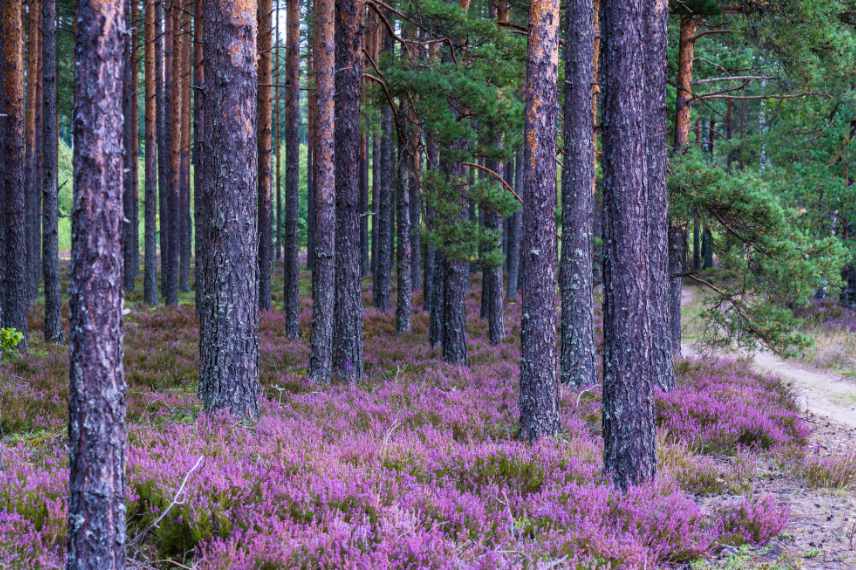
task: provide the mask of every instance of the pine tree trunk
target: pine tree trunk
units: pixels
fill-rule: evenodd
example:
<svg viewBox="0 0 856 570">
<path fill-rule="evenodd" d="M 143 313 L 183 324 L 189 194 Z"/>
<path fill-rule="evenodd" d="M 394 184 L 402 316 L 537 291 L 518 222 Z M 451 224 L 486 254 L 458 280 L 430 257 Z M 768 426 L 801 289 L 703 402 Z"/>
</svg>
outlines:
<svg viewBox="0 0 856 570">
<path fill-rule="evenodd" d="M 194 218 L 194 265 L 195 297 L 197 316 L 202 305 L 203 289 L 205 284 L 203 276 L 201 260 L 202 250 L 205 246 L 206 240 L 204 232 L 206 224 L 202 222 L 206 219 L 203 186 L 203 180 L 205 176 L 204 135 L 205 131 L 203 97 L 196 91 L 193 100 L 194 109 L 193 144 L 194 186 L 193 190 L 194 200 L 193 214 Z M 194 35 L 194 84 L 200 88 L 205 87 L 204 50 L 202 40 L 204 36 L 204 0 L 195 0 Z"/>
<path fill-rule="evenodd" d="M 253 419 L 259 415 L 258 398 L 261 390 L 259 383 L 257 255 L 256 114 L 257 90 L 256 43 L 257 23 L 256 4 L 253 0 L 237 3 L 226 0 L 205 1 L 203 40 L 207 92 L 204 101 L 203 153 L 207 164 L 218 166 L 206 169 L 202 184 L 205 217 L 204 246 L 201 250 L 202 273 L 204 284 L 200 310 L 200 352 L 199 393 L 206 410 L 228 409 L 236 417 Z"/>
<path fill-rule="evenodd" d="M 412 158 L 409 154 L 411 148 L 407 143 L 399 144 L 399 174 L 397 182 L 397 212 L 398 216 L 397 233 L 398 246 L 396 250 L 397 276 L 396 333 L 405 333 L 411 330 L 412 318 L 412 293 L 413 289 L 411 261 L 412 257 L 412 243 L 410 237 L 410 208 L 411 190 L 413 186 Z"/>
<path fill-rule="evenodd" d="M 597 384 L 596 355 L 594 333 L 593 266 L 594 148 L 592 104 L 594 75 L 592 66 L 595 30 L 592 0 L 571 0 L 566 7 L 566 68 L 564 121 L 565 161 L 562 174 L 562 237 L 560 279 L 561 302 L 560 377 L 562 382 L 578 387 Z"/>
<path fill-rule="evenodd" d="M 361 278 L 361 216 L 360 105 L 363 67 L 362 54 L 364 29 L 363 18 L 365 7 L 364 0 L 337 0 L 335 4 L 335 64 L 337 72 L 335 78 L 335 299 L 333 336 L 333 368 L 336 377 L 347 382 L 359 382 L 363 372 L 363 360 Z"/>
<path fill-rule="evenodd" d="M 507 286 L 507 298 L 514 301 L 517 297 L 520 279 L 520 268 L 522 257 L 521 247 L 523 214 L 522 209 L 518 209 L 509 219 L 509 228 L 507 260 L 508 269 Z M 522 151 L 517 151 L 514 168 L 514 187 L 519 196 L 524 193 L 523 183 L 523 158 Z"/>
<path fill-rule="evenodd" d="M 191 85 L 193 77 L 194 53 L 191 26 L 191 20 L 192 0 L 185 0 L 181 19 L 184 39 L 182 43 L 181 62 L 181 135 L 180 158 L 179 220 L 180 233 L 178 237 L 179 241 L 179 290 L 183 292 L 190 291 L 190 278 L 192 250 L 192 234 L 193 230 L 190 211 L 191 178 L 190 174 L 191 144 Z"/>
<path fill-rule="evenodd" d="M 180 17 L 183 9 L 183 0 L 174 0 L 168 17 L 171 30 L 167 42 L 171 47 L 169 61 L 171 74 L 166 86 L 170 94 L 169 99 L 169 174 L 166 195 L 167 256 L 165 300 L 167 305 L 177 305 L 178 299 L 179 277 L 180 240 L 181 233 L 179 209 L 180 205 L 180 186 L 181 174 L 180 170 L 181 142 L 181 98 L 183 35 L 180 25 L 181 21 Z"/>
<path fill-rule="evenodd" d="M 42 266 L 41 261 L 41 195 L 42 191 L 41 172 L 41 128 L 41 78 L 41 35 L 40 30 L 41 0 L 29 0 L 27 89 L 25 137 L 26 137 L 26 163 L 25 178 L 27 202 L 27 279 L 29 298 L 28 304 L 35 300 Z"/>
<path fill-rule="evenodd" d="M 380 178 L 381 164 L 380 136 L 376 130 L 372 135 L 372 196 L 371 255 L 371 271 L 373 282 L 377 273 L 378 254 L 380 215 Z"/>
<path fill-rule="evenodd" d="M 295 1 L 289 1 L 287 5 L 287 24 L 285 78 L 285 140 L 286 150 L 285 211 L 284 292 L 285 333 L 288 338 L 295 339 L 299 337 L 299 319 L 300 307 L 299 294 L 298 227 L 299 205 L 299 95 L 300 91 L 299 72 L 300 65 L 299 56 L 299 4 Z M 311 180 L 312 162 L 307 161 L 307 175 Z M 307 182 L 308 188 L 312 189 L 312 182 Z M 311 194 L 307 194 L 311 203 Z"/>
<path fill-rule="evenodd" d="M 122 288 L 123 152 L 123 65 L 126 38 L 123 0 L 78 0 L 75 57 L 74 154 L 74 202 L 72 224 L 70 375 L 68 441 L 70 460 L 68 518 L 67 565 L 68 569 L 125 568 L 126 510 L 125 454 L 127 445 L 126 417 L 126 386 L 123 368 Z"/>
<path fill-rule="evenodd" d="M 360 221 L 360 267 L 361 277 L 366 277 L 369 273 L 369 250 L 370 246 L 369 239 L 369 170 L 368 147 L 368 136 L 364 131 L 361 135 L 359 167 L 360 171 L 360 181 L 359 185 L 360 191 L 359 203 Z"/>
<path fill-rule="evenodd" d="M 126 41 L 125 46 L 123 73 L 123 107 L 124 125 L 123 132 L 124 166 L 123 210 L 124 218 L 122 225 L 123 268 L 124 266 L 123 280 L 125 289 L 130 292 L 134 289 L 135 274 L 133 264 L 133 249 L 138 247 L 138 243 L 134 242 L 135 233 L 134 204 L 134 184 L 133 175 L 136 171 L 134 163 L 136 159 L 133 150 L 136 126 L 133 115 L 134 111 L 133 101 L 136 96 L 134 53 L 133 48 L 133 41 Z M 127 20 L 126 29 L 131 30 L 133 25 L 131 5 L 133 0 L 124 0 L 124 9 Z"/>
<path fill-rule="evenodd" d="M 667 120 L 666 111 L 667 39 L 668 4 L 665 0 L 649 3 L 646 18 L 645 61 L 647 113 L 646 118 L 647 137 L 646 154 L 648 173 L 648 234 L 650 274 L 648 310 L 653 344 L 651 354 L 657 384 L 664 390 L 674 389 L 676 381 L 672 357 L 673 349 L 669 333 L 671 325 L 669 295 L 670 273 L 668 246 L 668 194 L 666 182 L 667 172 Z"/>
<path fill-rule="evenodd" d="M 281 50 L 279 18 L 280 6 L 279 0 L 275 0 L 274 11 L 273 84 L 274 82 L 273 119 L 273 148 L 275 164 L 274 189 L 274 196 L 275 202 L 273 220 L 274 258 L 277 262 L 282 259 L 283 239 L 282 229 L 283 225 L 283 219 L 282 172 L 281 167 L 282 141 L 283 135 L 281 118 L 282 114 L 281 110 L 282 98 L 281 92 L 282 76 Z"/>
<path fill-rule="evenodd" d="M 606 234 L 604 280 L 604 364 L 603 417 L 605 473 L 621 488 L 651 480 L 656 469 L 653 391 L 655 376 L 651 356 L 651 325 L 646 305 L 649 298 L 651 272 L 647 231 L 648 173 L 645 148 L 647 99 L 645 59 L 641 56 L 647 38 L 645 29 L 646 13 L 645 0 L 604 0 L 604 30 L 606 35 L 604 61 L 604 199 Z"/>
<path fill-rule="evenodd" d="M 5 256 L 2 275 L 3 327 L 12 327 L 24 333 L 25 337 L 19 349 L 26 350 L 28 339 L 27 313 L 30 291 L 28 237 L 28 197 L 25 184 L 24 107 L 24 75 L 22 2 L 3 2 L 0 14 L 0 41 L 2 45 L 2 99 L 0 103 L 0 118 L 3 122 L 3 172 L 3 218 L 0 227 L 4 233 L 4 242 L 0 255 Z"/>
<path fill-rule="evenodd" d="M 314 295 L 310 364 L 309 374 L 312 381 L 318 383 L 329 383 L 331 379 L 333 322 L 335 298 L 335 247 L 336 243 L 335 170 L 334 76 L 335 56 L 335 9 L 333 0 L 316 0 L 314 23 L 317 49 L 315 55 L 316 92 L 315 97 L 317 109 L 315 160 L 316 164 L 315 195 L 315 231 L 313 271 Z"/>
<path fill-rule="evenodd" d="M 530 29 L 525 90 L 526 112 L 524 139 L 524 175 L 525 193 L 523 211 L 523 269 L 525 282 L 522 301 L 520 387 L 520 418 L 521 436 L 529 441 L 557 434 L 560 428 L 558 405 L 558 387 L 556 375 L 556 237 L 554 213 L 556 205 L 556 166 L 555 162 L 559 33 L 560 8 L 558 0 L 532 0 L 528 24 Z"/>
<path fill-rule="evenodd" d="M 273 256 L 272 231 L 272 73 L 271 49 L 272 45 L 272 0 L 259 0 L 258 7 L 258 143 L 258 227 L 259 231 L 258 254 L 258 267 L 259 309 L 266 310 L 271 308 L 271 276 Z"/>
<path fill-rule="evenodd" d="M 156 206 L 157 202 L 157 149 L 156 128 L 158 112 L 157 108 L 156 77 L 156 39 L 157 33 L 156 0 L 145 0 L 145 148 L 145 213 L 144 282 L 144 301 L 150 305 L 155 305 L 158 301 L 156 260 L 157 220 Z"/>
<path fill-rule="evenodd" d="M 709 228 L 705 226 L 702 233 L 702 248 L 701 246 L 703 260 L 702 269 L 709 269 L 714 267 L 713 250 L 713 241 L 712 234 Z"/>
<path fill-rule="evenodd" d="M 389 106 L 384 104 L 381 112 L 380 155 L 380 180 L 378 222 L 378 240 L 377 263 L 373 283 L 374 304 L 380 310 L 385 312 L 389 309 L 392 263 L 392 234 L 394 221 L 393 202 L 393 119 L 392 112 Z M 385 36 L 385 50 L 391 50 L 391 41 Z"/>
<path fill-rule="evenodd" d="M 42 152 L 43 156 L 43 237 L 42 241 L 43 249 L 44 309 L 44 337 L 47 342 L 62 343 L 64 335 L 61 317 L 61 287 L 59 279 L 58 234 L 58 156 L 57 102 L 56 0 L 43 0 L 41 18 L 42 26 L 43 118 Z"/>
<path fill-rule="evenodd" d="M 160 258 L 160 277 L 161 297 L 166 303 L 169 254 L 168 190 L 170 182 L 170 156 L 171 140 L 169 124 L 169 115 L 171 92 L 168 86 L 171 79 L 171 66 L 172 50 L 170 38 L 171 20 L 163 2 L 158 0 L 156 10 L 156 32 L 157 40 L 155 45 L 157 105 L 158 112 L 156 118 L 157 123 L 158 201 L 158 222 L 159 230 L 158 239 Z"/>
</svg>

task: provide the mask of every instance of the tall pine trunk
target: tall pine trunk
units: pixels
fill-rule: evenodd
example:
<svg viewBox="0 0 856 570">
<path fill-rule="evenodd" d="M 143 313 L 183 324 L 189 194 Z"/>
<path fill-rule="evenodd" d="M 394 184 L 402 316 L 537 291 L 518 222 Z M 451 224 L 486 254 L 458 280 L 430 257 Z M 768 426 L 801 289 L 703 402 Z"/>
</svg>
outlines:
<svg viewBox="0 0 856 570">
<path fill-rule="evenodd" d="M 651 3 L 646 12 L 645 64 L 647 112 L 645 116 L 647 133 L 646 156 L 648 172 L 648 227 L 647 240 L 650 251 L 650 294 L 648 306 L 651 329 L 653 370 L 657 384 L 664 390 L 673 390 L 676 382 L 672 355 L 674 338 L 670 333 L 672 323 L 669 292 L 671 283 L 668 248 L 668 194 L 666 182 L 667 158 L 666 78 L 667 72 L 667 32 L 668 10 L 667 2 L 660 1 Z"/>
<path fill-rule="evenodd" d="M 525 92 L 526 110 L 524 140 L 524 177 L 525 191 L 523 211 L 523 266 L 524 278 L 521 332 L 520 399 L 520 418 L 521 436 L 530 441 L 557 434 L 560 428 L 556 358 L 556 238 L 554 213 L 556 205 L 556 166 L 555 162 L 558 64 L 560 10 L 558 0 L 532 0 L 529 18 L 529 41 Z"/>
<path fill-rule="evenodd" d="M 134 177 L 136 173 L 136 156 L 134 147 L 136 136 L 136 122 L 134 116 L 136 110 L 133 102 L 136 97 L 136 67 L 134 59 L 133 41 L 126 41 L 125 48 L 123 74 L 123 110 L 124 118 L 123 139 L 125 175 L 123 181 L 123 208 L 124 218 L 122 226 L 123 263 L 124 269 L 123 278 L 124 286 L 127 291 L 133 291 L 136 274 L 134 263 L 134 249 L 138 249 L 137 222 L 135 215 Z M 125 0 L 124 8 L 127 21 L 127 28 L 130 32 L 134 25 L 132 14 L 132 0 Z"/>
<path fill-rule="evenodd" d="M 109 568 L 118 569 L 125 567 L 126 531 L 126 502 L 125 456 L 127 444 L 126 417 L 126 385 L 123 368 L 122 288 L 123 158 L 123 65 L 126 36 L 123 0 L 78 0 L 75 55 L 74 154 L 74 202 L 72 224 L 70 374 L 68 442 L 70 456 L 67 555 L 67 569 Z"/>
<path fill-rule="evenodd" d="M 285 209 L 284 291 L 285 333 L 288 338 L 295 339 L 299 337 L 299 317 L 300 307 L 299 294 L 298 227 L 299 205 L 299 99 L 300 90 L 299 73 L 300 66 L 299 55 L 300 26 L 299 15 L 299 5 L 297 1 L 289 1 L 287 7 L 287 22 L 285 78 L 285 140 L 286 150 Z M 311 162 L 307 161 L 307 175 L 311 174 Z M 312 196 L 307 194 L 311 202 Z"/>
<path fill-rule="evenodd" d="M 313 382 L 329 383 L 332 375 L 332 344 L 335 297 L 335 213 L 335 132 L 334 117 L 335 15 L 334 0 L 315 0 L 314 32 L 317 49 L 314 54 L 316 82 L 315 102 L 317 107 L 315 157 L 316 166 L 315 193 L 315 222 L 313 252 L 314 256 L 313 267 L 314 295 L 310 364 L 309 374 Z"/>
<path fill-rule="evenodd" d="M 594 75 L 592 65 L 596 30 L 592 0 L 569 0 L 566 13 L 566 70 L 564 120 L 565 159 L 562 176 L 562 237 L 560 279 L 561 303 L 561 334 L 560 377 L 562 382 L 578 387 L 588 386 L 598 383 L 595 359 L 593 277 L 594 152 L 592 107 Z"/>
<path fill-rule="evenodd" d="M 3 327 L 12 327 L 24 333 L 25 337 L 19 349 L 26 350 L 28 338 L 27 310 L 29 303 L 30 287 L 28 237 L 29 230 L 27 201 L 28 197 L 25 184 L 24 107 L 24 75 L 22 3 L 14 1 L 3 2 L 0 14 L 0 41 L 2 45 L 2 99 L 0 103 L 0 119 L 3 123 L 3 152 L 0 158 L 3 162 L 1 206 L 2 223 L 0 229 L 4 234 L 0 256 L 5 257 L 2 266 L 2 309 Z"/>
<path fill-rule="evenodd" d="M 258 252 L 258 270 L 259 308 L 265 310 L 271 308 L 271 276 L 273 256 L 272 231 L 272 64 L 271 56 L 272 41 L 272 0 L 259 0 L 258 9 L 258 139 L 258 227 L 259 231 Z"/>
<path fill-rule="evenodd" d="M 157 70 L 156 49 L 156 0 L 145 0 L 145 40 L 144 55 L 145 77 L 145 215 L 144 278 L 144 301 L 151 306 L 158 303 L 156 259 L 157 205 L 157 149 L 156 128 L 158 112 L 157 108 L 156 77 Z"/>
<path fill-rule="evenodd" d="M 523 213 L 521 208 L 515 212 L 508 220 L 507 283 L 507 299 L 512 300 L 517 299 L 520 279 L 520 268 L 522 256 L 521 244 L 523 229 Z M 516 192 L 522 196 L 524 192 L 523 183 L 523 156 L 522 149 L 517 151 L 514 162 L 514 177 L 513 184 Z"/>
<path fill-rule="evenodd" d="M 397 179 L 397 246 L 396 250 L 397 276 L 396 333 L 410 332 L 412 323 L 412 297 L 413 287 L 411 262 L 412 258 L 412 242 L 410 238 L 411 211 L 410 204 L 414 173 L 412 169 L 414 159 L 410 156 L 411 148 L 407 141 L 403 141 L 399 146 L 399 156 L 398 160 L 399 172 Z M 405 137 L 413 135 L 408 127 Z"/>
<path fill-rule="evenodd" d="M 392 261 L 392 235 L 394 221 L 393 202 L 393 118 L 392 111 L 388 104 L 384 104 L 381 111 L 379 196 L 377 261 L 373 283 L 374 304 L 380 310 L 385 312 L 389 309 L 390 299 Z M 392 50 L 392 45 L 388 35 L 384 33 L 384 40 L 385 50 Z"/>
<path fill-rule="evenodd" d="M 202 274 L 201 253 L 205 245 L 205 209 L 204 196 L 202 191 L 203 180 L 205 175 L 204 136 L 205 129 L 204 120 L 203 96 L 197 91 L 193 99 L 193 129 L 194 137 L 193 162 L 194 168 L 193 187 L 194 245 L 194 265 L 195 297 L 197 314 L 201 305 L 200 301 L 203 295 L 204 280 Z M 204 88 L 205 82 L 203 37 L 204 37 L 204 0 L 195 0 L 194 35 L 194 84 L 200 88 Z"/>
<path fill-rule="evenodd" d="M 190 276 L 192 256 L 192 236 L 193 228 L 190 211 L 191 193 L 191 120 L 192 114 L 191 85 L 193 78 L 193 66 L 194 60 L 193 37 L 191 27 L 192 0 L 185 0 L 182 13 L 182 31 L 184 38 L 182 43 L 181 62 L 181 127 L 179 209 L 178 213 L 180 233 L 178 237 L 179 241 L 179 290 L 183 292 L 190 291 Z"/>
<path fill-rule="evenodd" d="M 172 50 L 170 38 L 171 19 L 163 1 L 158 1 L 156 9 L 156 34 L 157 40 L 155 45 L 157 106 L 158 112 L 156 117 L 157 131 L 158 193 L 158 241 L 160 257 L 160 277 L 161 297 L 166 303 L 169 254 L 168 190 L 170 182 L 170 142 L 169 115 L 171 91 L 168 87 L 171 77 L 171 58 Z"/>
<path fill-rule="evenodd" d="M 655 376 L 650 355 L 652 345 L 650 320 L 647 307 L 650 297 L 651 270 L 647 230 L 648 187 L 649 181 L 645 148 L 647 100 L 645 56 L 646 0 L 604 0 L 604 29 L 605 33 L 604 68 L 604 204 L 606 219 L 604 283 L 604 363 L 603 418 L 605 473 L 621 488 L 651 480 L 656 469 L 653 391 Z"/>
<path fill-rule="evenodd" d="M 41 46 L 40 20 L 41 16 L 41 0 L 29 0 L 29 14 L 27 51 L 28 55 L 27 76 L 27 95 L 25 111 L 26 115 L 25 133 L 26 163 L 25 178 L 27 202 L 27 277 L 29 301 L 35 300 L 41 268 L 41 196 L 42 192 L 41 171 L 41 133 L 42 109 L 40 103 L 42 99 Z"/>
<path fill-rule="evenodd" d="M 166 229 L 167 253 L 165 299 L 166 305 L 177 305 L 179 284 L 180 236 L 181 232 L 179 211 L 180 199 L 181 114 L 182 46 L 184 40 L 181 28 L 181 16 L 183 8 L 183 0 L 173 0 L 168 16 L 171 31 L 167 39 L 171 54 L 168 60 L 170 75 L 166 87 L 169 93 L 168 127 L 169 133 L 169 156 L 168 181 L 165 189 L 166 197 Z"/>
<path fill-rule="evenodd" d="M 363 360 L 361 278 L 361 255 L 360 200 L 361 160 L 360 110 L 362 75 L 362 55 L 365 5 L 363 0 L 337 0 L 335 8 L 336 17 L 335 32 L 335 63 L 337 72 L 335 78 L 335 273 L 335 299 L 333 337 L 333 368 L 336 377 L 347 382 L 357 382 L 363 375 Z"/>
<path fill-rule="evenodd" d="M 259 415 L 259 378 L 257 262 L 256 143 L 257 81 L 256 52 L 257 15 L 255 0 L 238 3 L 227 0 L 209 0 L 205 2 L 203 40 L 207 91 L 204 103 L 203 153 L 207 164 L 202 182 L 204 210 L 204 245 L 201 249 L 203 285 L 200 313 L 200 350 L 199 393 L 206 410 L 228 409 L 234 416 L 253 419 Z"/>
<path fill-rule="evenodd" d="M 61 288 L 59 278 L 58 235 L 58 152 L 57 103 L 56 0 L 43 0 L 41 20 L 42 24 L 43 120 L 42 148 L 43 158 L 43 224 L 43 253 L 44 305 L 44 337 L 47 342 L 61 343 L 64 335 L 61 319 Z"/>
</svg>

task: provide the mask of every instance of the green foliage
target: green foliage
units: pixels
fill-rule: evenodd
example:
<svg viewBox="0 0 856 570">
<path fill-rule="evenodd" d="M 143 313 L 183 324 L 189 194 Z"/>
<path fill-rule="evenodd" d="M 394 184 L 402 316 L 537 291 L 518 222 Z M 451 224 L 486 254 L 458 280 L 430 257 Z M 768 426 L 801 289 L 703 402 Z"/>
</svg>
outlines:
<svg viewBox="0 0 856 570">
<path fill-rule="evenodd" d="M 7 327 L 8 328 L 0 328 L 0 361 L 7 359 L 9 355 L 14 354 L 15 350 L 20 343 L 24 340 L 24 334 L 16 329 Z"/>
<path fill-rule="evenodd" d="M 692 151 L 672 157 L 669 179 L 673 218 L 687 220 L 696 212 L 701 214 L 715 234 L 715 248 L 720 260 L 720 272 L 715 289 L 716 294 L 706 306 L 705 315 L 709 323 L 707 340 L 716 344 L 728 344 L 734 341 L 748 348 L 754 348 L 760 342 L 777 351 L 788 354 L 801 351 L 811 340 L 797 330 L 799 323 L 792 310 L 807 304 L 820 287 L 835 289 L 840 285 L 840 270 L 846 259 L 846 251 L 840 240 L 832 236 L 820 236 L 813 230 L 812 221 L 802 210 L 787 206 L 778 187 L 779 170 L 769 169 L 763 173 L 751 170 L 729 172 L 723 167 L 707 160 L 699 151 Z"/>
</svg>

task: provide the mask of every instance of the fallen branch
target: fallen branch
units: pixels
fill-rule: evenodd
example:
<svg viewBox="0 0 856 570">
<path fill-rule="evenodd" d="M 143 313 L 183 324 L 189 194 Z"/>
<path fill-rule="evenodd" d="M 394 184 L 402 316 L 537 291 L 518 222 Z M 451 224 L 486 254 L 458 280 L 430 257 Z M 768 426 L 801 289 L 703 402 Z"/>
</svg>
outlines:
<svg viewBox="0 0 856 570">
<path fill-rule="evenodd" d="M 132 547 L 138 546 L 146 536 L 154 529 L 158 527 L 160 523 L 169 513 L 175 506 L 183 504 L 183 502 L 180 498 L 190 477 L 204 462 L 204 456 L 199 456 L 196 462 L 185 475 L 171 502 L 154 521 L 134 537 L 128 544 Z"/>
</svg>

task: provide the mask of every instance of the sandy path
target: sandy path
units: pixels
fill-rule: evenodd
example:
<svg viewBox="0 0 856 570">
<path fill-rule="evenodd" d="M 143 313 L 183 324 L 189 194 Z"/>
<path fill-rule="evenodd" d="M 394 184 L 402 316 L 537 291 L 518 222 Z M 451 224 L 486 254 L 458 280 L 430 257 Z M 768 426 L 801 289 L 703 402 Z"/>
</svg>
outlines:
<svg viewBox="0 0 856 570">
<path fill-rule="evenodd" d="M 718 355 L 743 358 L 757 371 L 776 375 L 788 383 L 792 388 L 802 409 L 850 427 L 856 427 L 856 383 L 835 374 L 791 361 L 787 361 L 768 351 L 760 351 L 750 355 L 715 350 L 712 355 Z M 691 344 L 683 343 L 682 348 L 684 354 L 697 356 L 711 353 Z M 682 305 L 692 304 L 695 292 L 690 288 L 684 288 L 682 298 Z"/>
</svg>

